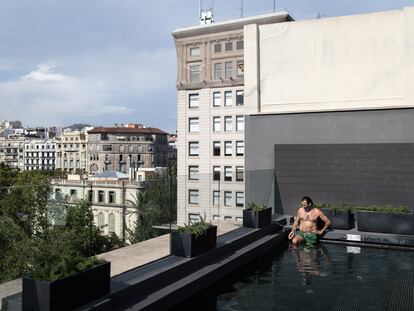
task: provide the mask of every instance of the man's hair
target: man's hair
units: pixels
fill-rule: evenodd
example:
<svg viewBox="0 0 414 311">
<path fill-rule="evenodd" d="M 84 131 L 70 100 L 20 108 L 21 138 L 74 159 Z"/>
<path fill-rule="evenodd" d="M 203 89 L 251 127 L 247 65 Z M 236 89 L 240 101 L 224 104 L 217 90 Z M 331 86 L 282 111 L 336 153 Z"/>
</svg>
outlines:
<svg viewBox="0 0 414 311">
<path fill-rule="evenodd" d="M 305 201 L 312 207 L 313 207 L 313 203 L 312 199 L 308 196 L 304 196 L 301 200 L 301 201 Z"/>
</svg>

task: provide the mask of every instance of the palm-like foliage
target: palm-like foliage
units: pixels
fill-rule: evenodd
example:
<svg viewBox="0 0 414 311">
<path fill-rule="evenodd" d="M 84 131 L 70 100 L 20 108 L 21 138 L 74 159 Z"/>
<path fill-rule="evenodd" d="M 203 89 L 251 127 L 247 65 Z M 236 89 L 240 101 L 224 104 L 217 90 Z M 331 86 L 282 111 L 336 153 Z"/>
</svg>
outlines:
<svg viewBox="0 0 414 311">
<path fill-rule="evenodd" d="M 155 237 L 166 232 L 155 228 L 156 225 L 163 225 L 171 221 L 176 218 L 176 168 L 175 164 L 170 164 L 165 172 L 150 179 L 145 182 L 145 189 L 133 196 L 133 199 L 127 201 L 133 209 L 133 213 L 136 213 L 137 217 L 134 230 L 128 230 L 130 243 L 134 243 Z"/>
</svg>

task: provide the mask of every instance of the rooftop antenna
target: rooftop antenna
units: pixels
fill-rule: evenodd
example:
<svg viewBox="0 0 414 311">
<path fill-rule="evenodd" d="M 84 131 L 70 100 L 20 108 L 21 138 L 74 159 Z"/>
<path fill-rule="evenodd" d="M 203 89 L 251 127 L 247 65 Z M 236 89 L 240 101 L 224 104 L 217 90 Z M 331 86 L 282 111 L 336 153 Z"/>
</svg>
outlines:
<svg viewBox="0 0 414 311">
<path fill-rule="evenodd" d="M 320 19 L 324 17 L 325 17 L 325 15 L 320 13 L 319 9 L 316 16 L 316 19 Z"/>
<path fill-rule="evenodd" d="M 214 0 L 212 0 L 212 4 L 211 8 L 207 9 L 204 9 L 203 7 L 202 0 L 199 0 L 199 15 L 200 23 L 201 25 L 214 23 Z"/>
<path fill-rule="evenodd" d="M 243 9 L 243 0 L 241 0 L 240 9 L 240 17 L 243 17 L 243 12 L 244 14 Z"/>
</svg>

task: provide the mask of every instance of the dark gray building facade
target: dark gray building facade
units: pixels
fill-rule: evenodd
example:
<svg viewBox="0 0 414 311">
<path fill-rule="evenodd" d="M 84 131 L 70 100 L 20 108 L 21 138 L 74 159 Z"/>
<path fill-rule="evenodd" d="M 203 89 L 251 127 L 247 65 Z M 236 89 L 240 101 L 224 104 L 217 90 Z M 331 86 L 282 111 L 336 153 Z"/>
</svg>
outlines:
<svg viewBox="0 0 414 311">
<path fill-rule="evenodd" d="M 413 210 L 414 206 L 414 134 L 414 108 L 395 109 L 277 114 L 249 115 L 246 119 L 245 141 L 246 145 L 246 202 L 264 202 L 275 208 L 274 213 L 295 214 L 301 197 L 308 194 L 315 202 L 346 202 L 356 205 L 389 204 L 394 206 L 405 205 Z"/>
</svg>

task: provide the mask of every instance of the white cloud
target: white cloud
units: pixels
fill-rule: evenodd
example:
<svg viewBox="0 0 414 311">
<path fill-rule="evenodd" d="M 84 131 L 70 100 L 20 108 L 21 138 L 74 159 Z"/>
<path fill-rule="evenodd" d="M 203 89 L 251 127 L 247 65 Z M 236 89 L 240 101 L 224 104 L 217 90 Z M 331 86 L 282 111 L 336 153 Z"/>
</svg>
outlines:
<svg viewBox="0 0 414 311">
<path fill-rule="evenodd" d="M 112 102 L 112 98 L 109 95 L 105 83 L 82 77 L 71 76 L 56 72 L 56 67 L 40 64 L 36 69 L 25 75 L 19 80 L 4 82 L 0 83 L 0 106 L 2 113 L 2 119 L 20 119 L 25 125 L 66 125 L 73 122 L 87 121 L 92 118 L 106 117 L 108 115 L 116 116 L 117 115 L 130 113 L 132 110 L 124 106 L 118 106 Z"/>
<path fill-rule="evenodd" d="M 57 81 L 61 82 L 65 80 L 66 77 L 64 75 L 55 73 L 54 70 L 55 66 L 51 65 L 43 64 L 38 64 L 37 69 L 22 77 L 23 80 L 45 81 Z"/>
</svg>

